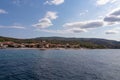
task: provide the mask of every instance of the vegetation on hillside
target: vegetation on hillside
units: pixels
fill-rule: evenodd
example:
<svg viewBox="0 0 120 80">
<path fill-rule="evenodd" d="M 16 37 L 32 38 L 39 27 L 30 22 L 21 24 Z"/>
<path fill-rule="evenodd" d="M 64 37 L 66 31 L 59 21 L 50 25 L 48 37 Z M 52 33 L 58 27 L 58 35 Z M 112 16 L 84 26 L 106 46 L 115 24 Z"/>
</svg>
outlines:
<svg viewBox="0 0 120 80">
<path fill-rule="evenodd" d="M 104 48 L 107 48 L 120 49 L 120 42 L 111 40 L 100 39 L 94 38 L 71 38 L 57 37 L 42 37 L 38 38 L 26 39 L 20 39 L 12 38 L 4 37 L 0 37 L 0 42 L 4 42 L 9 41 L 17 43 L 38 43 L 42 41 L 45 41 L 52 44 L 65 44 L 76 45 L 80 45 L 80 47 L 85 48 L 93 48 L 91 49 L 98 48 L 102 48 L 100 49 Z"/>
</svg>

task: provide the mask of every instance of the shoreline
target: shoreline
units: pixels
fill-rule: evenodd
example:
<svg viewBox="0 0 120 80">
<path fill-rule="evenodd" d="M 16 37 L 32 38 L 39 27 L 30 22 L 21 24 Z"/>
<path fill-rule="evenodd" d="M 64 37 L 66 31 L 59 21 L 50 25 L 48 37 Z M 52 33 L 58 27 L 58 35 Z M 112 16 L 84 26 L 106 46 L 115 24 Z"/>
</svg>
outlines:
<svg viewBox="0 0 120 80">
<path fill-rule="evenodd" d="M 13 49 L 17 50 L 15 49 L 24 50 L 39 50 L 43 51 L 48 50 L 95 50 L 100 48 L 93 49 L 87 48 L 2 48 L 5 49 Z M 110 48 L 105 48 L 106 50 Z M 2 50 L 1 48 L 0 50 Z M 101 48 L 100 50 L 102 50 Z"/>
<path fill-rule="evenodd" d="M 22 49 L 20 50 L 25 49 L 29 49 L 27 50 L 32 49 L 45 50 L 67 50 L 72 49 L 77 50 L 81 49 L 79 50 L 88 49 L 86 48 L 0 48 L 3 49 Z"/>
</svg>

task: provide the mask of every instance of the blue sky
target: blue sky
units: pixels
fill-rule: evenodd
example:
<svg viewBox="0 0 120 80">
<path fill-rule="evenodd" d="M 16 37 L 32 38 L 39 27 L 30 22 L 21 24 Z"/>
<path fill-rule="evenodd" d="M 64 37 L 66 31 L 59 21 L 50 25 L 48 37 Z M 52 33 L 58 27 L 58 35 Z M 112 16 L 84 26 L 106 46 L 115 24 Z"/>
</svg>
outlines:
<svg viewBox="0 0 120 80">
<path fill-rule="evenodd" d="M 94 38 L 103 38 L 107 39 L 118 40 L 120 41 L 120 8 L 119 3 L 120 5 L 120 0 L 33 0 L 0 0 L 0 36 L 14 37 L 17 38 L 26 38 L 41 37 L 58 36 L 65 37 Z"/>
</svg>

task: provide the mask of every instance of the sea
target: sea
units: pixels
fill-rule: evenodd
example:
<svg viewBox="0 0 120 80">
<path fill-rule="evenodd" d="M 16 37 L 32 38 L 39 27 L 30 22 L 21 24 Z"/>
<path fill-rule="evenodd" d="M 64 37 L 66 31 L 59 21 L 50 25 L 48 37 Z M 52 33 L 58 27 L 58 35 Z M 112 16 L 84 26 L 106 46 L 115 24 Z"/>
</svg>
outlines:
<svg viewBox="0 0 120 80">
<path fill-rule="evenodd" d="M 55 50 L 51 49 L 47 50 L 31 49 L 0 49 L 0 80 L 120 80 L 120 49 L 81 49 L 83 50 L 77 49 L 71 49 Z"/>
</svg>

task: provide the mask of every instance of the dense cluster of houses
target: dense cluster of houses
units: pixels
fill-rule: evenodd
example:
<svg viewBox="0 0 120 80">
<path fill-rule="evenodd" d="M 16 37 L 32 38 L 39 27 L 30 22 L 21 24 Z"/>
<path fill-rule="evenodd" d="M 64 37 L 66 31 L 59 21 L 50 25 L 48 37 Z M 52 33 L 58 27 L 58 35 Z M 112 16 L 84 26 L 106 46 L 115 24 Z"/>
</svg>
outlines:
<svg viewBox="0 0 120 80">
<path fill-rule="evenodd" d="M 37 43 L 18 43 L 12 42 L 8 41 L 10 42 L 0 42 L 0 48 L 80 48 L 80 45 L 73 45 L 67 44 L 69 43 L 62 45 L 64 44 L 52 44 L 45 41 L 44 41 Z"/>
</svg>

